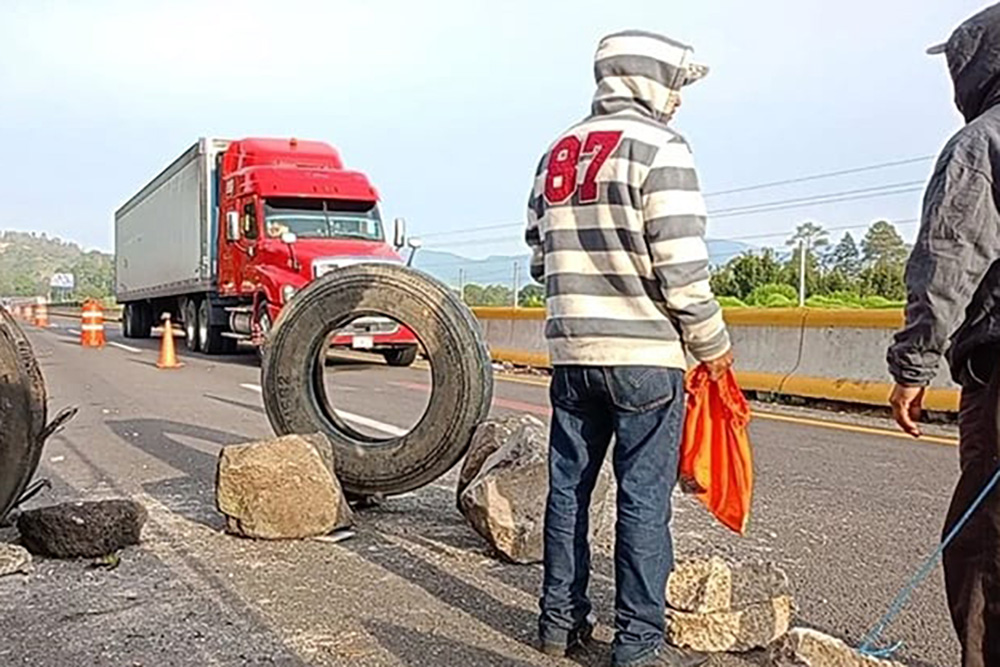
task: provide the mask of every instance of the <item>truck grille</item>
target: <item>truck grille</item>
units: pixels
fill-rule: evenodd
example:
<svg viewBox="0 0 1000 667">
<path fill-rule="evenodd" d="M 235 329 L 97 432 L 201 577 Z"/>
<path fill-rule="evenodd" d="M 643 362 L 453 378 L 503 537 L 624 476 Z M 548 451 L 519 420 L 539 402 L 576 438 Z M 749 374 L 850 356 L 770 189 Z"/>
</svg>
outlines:
<svg viewBox="0 0 1000 667">
<path fill-rule="evenodd" d="M 400 328 L 399 324 L 392 319 L 380 317 L 363 317 L 353 321 L 349 325 L 338 331 L 338 334 L 343 335 L 349 334 L 354 335 L 376 334 L 389 335 L 397 333 Z"/>
<path fill-rule="evenodd" d="M 399 260 L 392 259 L 390 260 L 375 258 L 359 258 L 346 257 L 342 258 L 336 258 L 318 259 L 313 262 L 313 272 L 314 278 L 318 278 L 338 268 L 365 263 L 392 264 L 401 264 Z"/>
</svg>

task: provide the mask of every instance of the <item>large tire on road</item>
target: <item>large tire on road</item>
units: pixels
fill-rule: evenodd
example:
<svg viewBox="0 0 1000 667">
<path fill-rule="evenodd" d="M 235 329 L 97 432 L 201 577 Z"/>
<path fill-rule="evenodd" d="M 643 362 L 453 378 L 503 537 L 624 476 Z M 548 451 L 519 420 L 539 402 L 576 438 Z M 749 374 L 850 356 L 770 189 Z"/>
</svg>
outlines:
<svg viewBox="0 0 1000 667">
<path fill-rule="evenodd" d="M 269 337 L 262 374 L 264 404 L 272 426 L 279 435 L 324 432 L 334 444 L 337 474 L 347 494 L 360 497 L 401 494 L 431 483 L 453 467 L 466 452 L 476 427 L 487 415 L 492 401 L 493 381 L 490 357 L 475 317 L 445 286 L 426 275 L 398 265 L 363 264 L 336 270 L 306 286 L 282 311 Z M 389 439 L 375 439 L 359 433 L 330 410 L 322 377 L 324 356 L 319 353 L 327 346 L 331 334 L 353 320 L 365 316 L 389 316 L 412 330 L 427 352 L 433 383 L 427 410 L 417 425 L 405 435 Z"/>
<path fill-rule="evenodd" d="M 44 444 L 46 421 L 46 392 L 44 382 L 29 342 L 14 320 L 0 307 L 0 520 L 6 515 L 21 495 L 37 468 Z"/>
</svg>

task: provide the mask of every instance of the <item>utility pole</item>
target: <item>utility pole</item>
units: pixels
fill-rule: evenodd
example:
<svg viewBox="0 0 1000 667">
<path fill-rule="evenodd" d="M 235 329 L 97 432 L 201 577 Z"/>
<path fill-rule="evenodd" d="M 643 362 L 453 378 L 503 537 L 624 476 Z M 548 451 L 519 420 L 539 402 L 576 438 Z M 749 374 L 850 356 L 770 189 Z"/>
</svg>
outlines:
<svg viewBox="0 0 1000 667">
<path fill-rule="evenodd" d="M 463 268 L 459 268 L 458 273 L 458 281 L 460 299 L 464 305 L 465 302 L 465 296 L 464 292 L 465 284 L 465 272 Z"/>
<path fill-rule="evenodd" d="M 520 277 L 520 267 L 519 262 L 515 261 L 513 275 L 513 307 L 518 308 L 518 297 Z"/>
<path fill-rule="evenodd" d="M 799 301 L 799 308 L 804 307 L 806 302 L 806 277 L 807 263 L 806 259 L 809 251 L 810 245 L 808 237 L 800 240 L 799 248 L 800 252 Z"/>
</svg>

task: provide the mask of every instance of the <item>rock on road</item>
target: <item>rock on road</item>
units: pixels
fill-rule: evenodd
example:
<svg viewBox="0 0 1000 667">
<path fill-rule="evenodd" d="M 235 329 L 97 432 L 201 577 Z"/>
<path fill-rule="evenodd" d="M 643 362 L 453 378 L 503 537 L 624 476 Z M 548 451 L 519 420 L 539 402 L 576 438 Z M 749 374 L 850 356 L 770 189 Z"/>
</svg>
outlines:
<svg viewBox="0 0 1000 667">
<path fill-rule="evenodd" d="M 143 502 L 150 512 L 143 545 L 124 551 L 118 569 L 89 569 L 88 563 L 36 559 L 34 575 L 0 578 L 0 664 L 60 667 L 67 665 L 367 665 L 518 666 L 559 664 L 533 650 L 540 569 L 497 563 L 455 509 L 456 471 L 423 490 L 359 512 L 356 538 L 342 542 L 255 542 L 222 534 L 224 519 L 215 511 L 213 483 L 219 447 L 272 435 L 259 396 L 259 372 L 254 355 L 218 358 L 184 355 L 184 369 L 166 372 L 155 369 L 157 341 L 124 341 L 113 327 L 105 350 L 81 349 L 69 320 L 56 320 L 57 328 L 28 331 L 46 377 L 52 406 L 79 405 L 82 414 L 47 444 L 39 474 L 53 481 L 53 489 L 29 505 L 128 495 Z M 789 572 L 800 609 L 798 622 L 857 642 L 936 543 L 958 464 L 953 447 L 794 422 L 757 419 L 752 426 L 758 482 L 749 535 L 741 539 L 722 530 L 692 499 L 677 497 L 673 531 L 679 554 L 771 559 Z M 426 374 L 418 368 L 400 369 L 350 359 L 336 368 L 338 406 L 359 425 L 389 433 L 407 426 L 394 417 L 423 405 Z M 906 641 L 901 657 L 910 665 L 956 665 L 958 648 L 951 635 L 940 572 L 934 572 L 888 635 Z M 599 645 L 576 662 L 596 666 L 607 661 L 613 595 L 609 544 L 598 545 L 592 591 L 602 625 Z M 547 414 L 547 390 L 539 379 L 499 378 L 494 411 Z M 750 657 L 715 659 L 714 665 L 756 664 Z M 14 540 L 15 532 L 0 527 L 0 540 Z"/>
</svg>

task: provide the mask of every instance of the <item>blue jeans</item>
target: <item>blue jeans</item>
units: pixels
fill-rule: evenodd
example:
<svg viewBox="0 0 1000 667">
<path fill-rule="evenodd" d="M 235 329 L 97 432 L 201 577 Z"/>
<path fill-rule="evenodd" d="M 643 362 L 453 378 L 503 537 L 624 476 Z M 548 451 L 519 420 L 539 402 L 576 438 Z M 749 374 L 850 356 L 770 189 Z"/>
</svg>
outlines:
<svg viewBox="0 0 1000 667">
<path fill-rule="evenodd" d="M 665 590 L 667 578 L 673 567 L 673 548 L 669 529 L 671 494 L 676 484 L 684 409 L 684 373 L 678 369 L 633 366 L 603 367 L 556 366 L 550 391 L 553 410 L 550 439 L 549 492 L 545 518 L 543 591 L 539 627 L 543 642 L 564 644 L 571 631 L 584 623 L 592 609 L 587 593 L 590 572 L 589 511 L 592 493 L 608 448 L 614 435 L 613 465 L 618 487 L 615 555 L 616 610 L 613 664 L 618 665 L 641 663 L 662 644 L 665 627 Z"/>
</svg>

